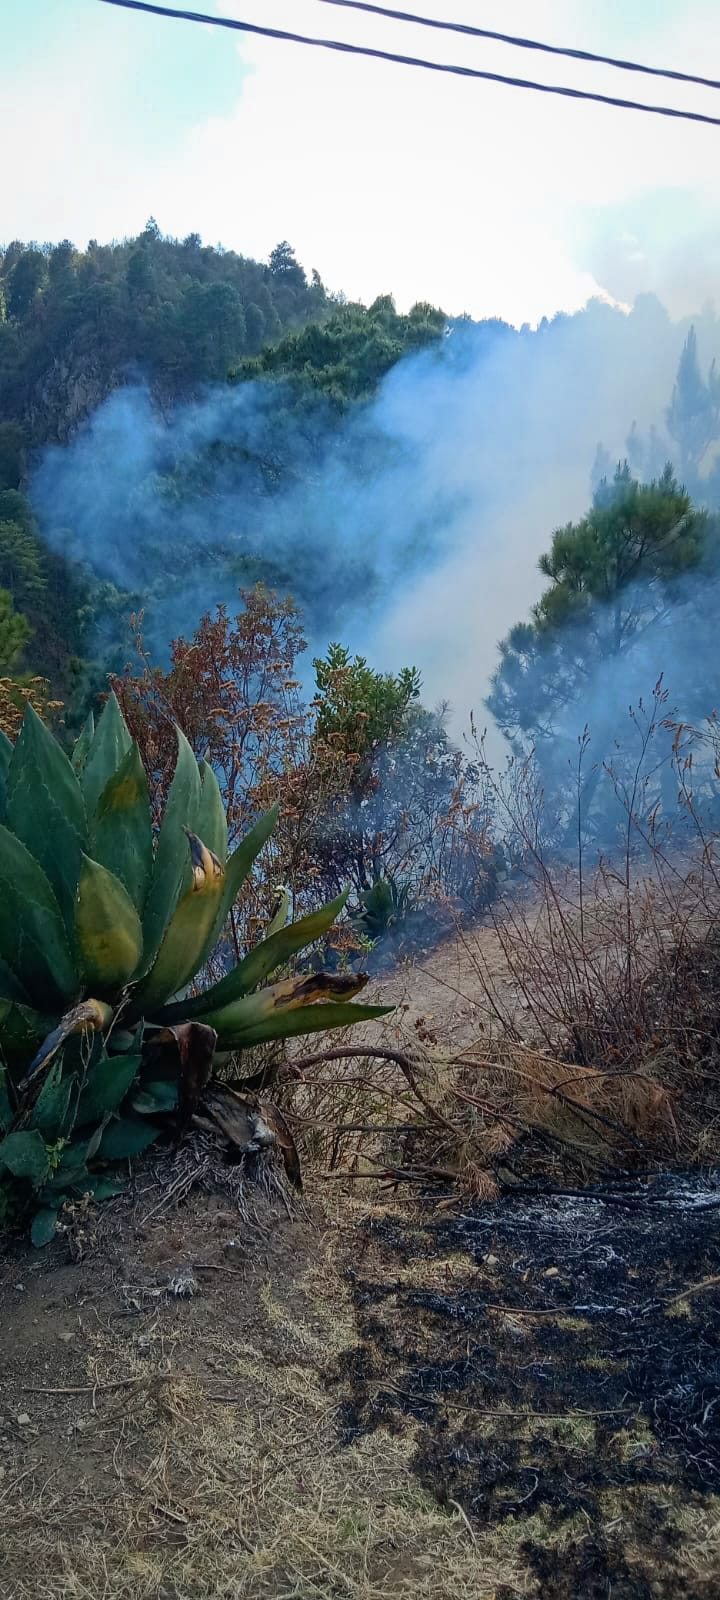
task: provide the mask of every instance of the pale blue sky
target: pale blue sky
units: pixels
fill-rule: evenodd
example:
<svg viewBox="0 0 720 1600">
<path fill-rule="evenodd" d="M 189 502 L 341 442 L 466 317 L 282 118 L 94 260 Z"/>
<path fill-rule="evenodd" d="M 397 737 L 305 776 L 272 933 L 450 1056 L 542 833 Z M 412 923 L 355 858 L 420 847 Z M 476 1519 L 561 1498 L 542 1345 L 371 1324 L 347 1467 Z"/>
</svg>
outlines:
<svg viewBox="0 0 720 1600">
<path fill-rule="evenodd" d="M 103 93 L 102 135 L 113 134 L 128 147 L 138 148 L 150 142 L 155 150 L 172 149 L 190 123 L 230 112 L 242 88 L 243 68 L 223 31 L 172 25 L 150 15 L 141 18 L 92 0 L 3 0 L 0 84 L 9 93 L 17 79 L 30 83 L 36 74 L 46 83 L 68 77 L 78 89 L 83 84 L 80 70 L 89 69 Z"/>
<path fill-rule="evenodd" d="M 306 267 L 317 266 L 330 285 L 367 298 L 392 289 L 404 305 L 421 296 L 476 315 L 499 314 L 517 322 L 578 305 L 598 289 L 622 300 L 649 286 L 667 294 L 678 310 L 712 292 L 720 239 L 717 187 L 720 131 L 418 73 L 118 10 L 94 0 L 0 0 L 0 239 L 72 237 L 77 244 L 138 231 L 152 212 L 164 230 L 181 235 L 196 228 L 206 239 L 264 257 L 279 238 L 290 237 Z M 607 0 L 603 7 L 585 0 L 424 0 L 428 13 L 720 76 L 720 9 L 715 0 Z M 720 95 L 391 24 L 306 0 L 206 0 L 201 9 L 529 76 L 720 113 Z"/>
</svg>

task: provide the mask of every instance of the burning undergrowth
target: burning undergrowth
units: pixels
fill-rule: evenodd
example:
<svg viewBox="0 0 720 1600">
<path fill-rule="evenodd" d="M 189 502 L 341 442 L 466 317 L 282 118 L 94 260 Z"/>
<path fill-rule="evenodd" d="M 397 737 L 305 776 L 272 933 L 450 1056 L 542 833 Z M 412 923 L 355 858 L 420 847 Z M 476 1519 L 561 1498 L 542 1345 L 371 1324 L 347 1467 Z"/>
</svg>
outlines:
<svg viewBox="0 0 720 1600">
<path fill-rule="evenodd" d="M 716 1229 L 720 1192 L 714 1184 L 662 1177 L 648 1186 L 632 1180 L 601 1193 L 498 1203 L 454 1217 L 426 1217 L 415 1226 L 384 1217 L 367 1224 L 360 1265 L 350 1275 L 362 1343 L 340 1360 L 340 1375 L 353 1395 L 343 1414 L 348 1443 L 381 1429 L 415 1428 L 414 1472 L 445 1506 L 461 1510 L 475 1530 L 528 1523 L 524 1551 L 543 1597 L 619 1594 L 631 1600 L 676 1594 L 682 1563 L 682 1503 L 700 1504 L 720 1491 L 720 1257 Z M 564 1560 L 547 1562 L 535 1518 L 568 1536 Z M 684 1591 L 699 1600 L 712 1591 L 698 1574 Z"/>
</svg>

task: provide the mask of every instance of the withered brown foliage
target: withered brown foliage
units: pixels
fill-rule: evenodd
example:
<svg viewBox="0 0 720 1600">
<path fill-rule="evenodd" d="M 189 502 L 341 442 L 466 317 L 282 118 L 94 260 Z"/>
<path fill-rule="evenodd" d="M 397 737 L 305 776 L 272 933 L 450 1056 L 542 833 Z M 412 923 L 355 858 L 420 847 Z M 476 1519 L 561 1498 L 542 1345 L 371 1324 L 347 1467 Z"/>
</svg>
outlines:
<svg viewBox="0 0 720 1600">
<path fill-rule="evenodd" d="M 182 729 L 196 753 L 205 757 L 215 768 L 225 799 L 231 842 L 246 829 L 248 816 L 256 814 L 258 790 L 264 786 L 269 771 L 280 778 L 294 750 L 295 739 L 304 722 L 294 673 L 297 654 L 305 647 L 296 609 L 289 599 L 281 600 L 259 587 L 241 594 L 242 608 L 232 620 L 223 606 L 203 616 L 192 641 L 179 637 L 171 643 L 171 664 L 168 671 L 151 665 L 142 645 L 142 617 L 136 619 L 140 671 L 112 681 L 133 736 L 138 740 L 152 783 L 154 805 L 159 814 L 164 806 L 176 759 L 175 724 Z"/>
<path fill-rule="evenodd" d="M 176 756 L 175 724 L 183 730 L 197 756 L 207 758 L 217 773 L 226 804 L 231 846 L 274 801 L 280 801 L 279 823 L 233 915 L 233 932 L 238 948 L 252 944 L 271 911 L 276 886 L 281 882 L 291 890 L 295 916 L 337 892 L 345 877 L 345 845 L 328 820 L 349 801 L 358 806 L 378 782 L 363 734 L 362 713 L 327 734 L 318 729 L 317 701 L 303 705 L 296 670 L 305 642 L 295 604 L 259 586 L 240 595 L 241 610 L 231 618 L 224 606 L 203 617 L 192 640 L 176 639 L 171 645 L 171 663 L 167 672 L 151 664 L 143 649 L 142 618 L 136 619 L 140 671 L 114 680 L 113 686 L 149 773 L 156 816 L 162 814 Z M 354 942 L 347 928 L 336 935 L 340 943 Z"/>
<path fill-rule="evenodd" d="M 62 702 L 51 699 L 49 682 L 41 677 L 34 677 L 22 680 L 5 677 L 0 679 L 0 731 L 14 742 L 20 730 L 26 706 L 29 703 L 39 716 L 45 720 L 52 719 L 62 708 Z"/>
</svg>

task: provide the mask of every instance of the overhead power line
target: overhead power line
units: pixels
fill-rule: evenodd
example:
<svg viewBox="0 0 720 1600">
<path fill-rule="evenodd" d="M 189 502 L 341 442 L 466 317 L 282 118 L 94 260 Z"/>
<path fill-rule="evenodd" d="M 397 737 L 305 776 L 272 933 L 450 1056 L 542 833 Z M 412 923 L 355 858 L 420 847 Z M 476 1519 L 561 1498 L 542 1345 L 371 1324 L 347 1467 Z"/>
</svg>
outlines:
<svg viewBox="0 0 720 1600">
<path fill-rule="evenodd" d="M 697 112 L 635 101 L 569 87 L 542 83 L 461 65 L 453 65 L 340 41 L 323 39 L 237 20 L 157 5 L 148 0 L 101 0 L 102 3 L 134 11 L 206 25 L 236 30 L 247 34 L 329 50 L 353 56 L 369 58 L 466 78 L 485 81 L 553 95 L 720 127 L 720 118 Z"/>
<path fill-rule="evenodd" d="M 367 0 L 318 0 L 322 4 L 328 4 L 401 22 L 493 41 L 528 50 L 532 50 L 589 63 L 600 64 L 635 73 L 645 74 L 720 90 L 720 81 L 673 69 L 661 68 L 570 47 L 563 47 L 466 24 L 418 15 L 371 3 Z"/>
</svg>

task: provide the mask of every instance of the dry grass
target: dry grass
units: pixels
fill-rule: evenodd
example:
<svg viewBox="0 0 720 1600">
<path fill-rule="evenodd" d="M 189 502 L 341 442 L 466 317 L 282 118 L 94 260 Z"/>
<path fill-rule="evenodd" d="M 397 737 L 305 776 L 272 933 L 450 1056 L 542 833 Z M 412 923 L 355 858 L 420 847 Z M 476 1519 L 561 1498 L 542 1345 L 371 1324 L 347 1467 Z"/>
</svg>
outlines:
<svg viewBox="0 0 720 1600">
<path fill-rule="evenodd" d="M 351 1171 L 354 1181 L 455 1182 L 485 1199 L 498 1194 L 498 1168 L 507 1173 L 519 1160 L 538 1174 L 579 1182 L 612 1167 L 703 1164 L 720 1157 L 720 878 L 714 845 L 705 842 L 681 860 L 655 849 L 634 866 L 601 863 L 592 881 L 571 869 L 549 869 L 539 858 L 532 878 L 497 902 L 485 927 L 463 931 L 419 967 L 399 970 L 374 998 L 398 1002 L 387 1025 L 365 1030 L 366 1045 L 336 1035 L 326 1050 L 299 1058 L 278 1091 L 298 1137 L 305 1162 L 331 1176 Z"/>
<path fill-rule="evenodd" d="M 526 1567 L 518 1548 L 529 1537 L 557 1547 L 582 1530 L 570 1524 L 559 1541 L 541 1517 L 511 1519 L 489 1537 L 474 1535 L 460 1509 L 446 1513 L 411 1480 L 407 1449 L 398 1441 L 375 1439 L 371 1448 L 349 1450 L 342 1473 L 334 1459 L 302 1458 L 303 1488 L 279 1471 L 273 1484 L 238 1491 L 229 1478 L 245 1466 L 244 1440 L 231 1442 L 227 1428 L 204 1429 L 185 1466 L 195 1475 L 191 1492 L 168 1502 L 168 1477 L 174 1466 L 172 1447 L 165 1447 L 155 1464 L 160 1472 L 159 1499 L 142 1507 L 126 1496 L 124 1514 L 108 1520 L 101 1505 L 85 1501 L 79 1506 L 45 1490 L 35 1516 L 7 1501 L 4 1510 L 14 1526 L 4 1537 L 3 1567 L 28 1575 L 9 1579 L 8 1600 L 44 1597 L 65 1600 L 155 1600 L 161 1596 L 179 1600 L 235 1600 L 236 1596 L 289 1600 L 303 1596 L 352 1596 L 359 1600 L 393 1600 L 402 1593 L 423 1600 L 492 1600 L 500 1581 L 523 1593 Z M 93 1531 L 69 1533 L 80 1520 Z"/>
<path fill-rule="evenodd" d="M 407 1215 L 394 1201 L 380 1206 L 374 1187 L 311 1186 L 312 1222 L 290 1222 L 280 1214 L 254 1241 L 245 1224 L 240 1246 L 221 1248 L 219 1223 L 229 1202 L 219 1197 L 217 1214 L 197 1198 L 144 1226 L 136 1241 L 125 1237 L 110 1277 L 103 1278 L 102 1257 L 72 1268 L 60 1288 L 51 1273 L 15 1268 L 0 1283 L 6 1299 L 20 1269 L 26 1282 L 20 1312 L 8 1311 L 0 1400 L 0 1590 L 4 1600 L 340 1600 L 432 1600 L 511 1600 L 548 1595 L 528 1563 L 528 1548 L 541 1549 L 558 1574 L 597 1538 L 614 1540 L 642 1574 L 655 1570 L 656 1553 L 647 1534 L 655 1491 L 600 1494 L 598 1519 L 518 1510 L 489 1526 L 470 1518 L 460 1500 L 439 1501 L 418 1477 L 418 1423 L 401 1412 L 364 1434 L 344 1434 L 344 1407 L 353 1398 L 351 1378 L 344 1375 L 363 1342 L 344 1269 L 356 1263 L 368 1220 L 400 1223 Z M 500 1438 L 514 1440 L 536 1461 L 541 1438 L 557 1449 L 559 1440 L 581 1472 L 601 1447 L 596 1419 L 580 1410 L 542 1417 L 519 1406 L 516 1416 L 501 1399 L 501 1423 L 490 1409 L 467 1420 L 479 1451 L 492 1455 Z M 720 1504 L 662 1487 L 669 1522 L 687 1545 L 687 1571 L 708 1584 L 720 1556 Z M 422 1288 L 464 1292 L 479 1275 L 475 1258 L 456 1253 L 400 1261 L 395 1277 L 397 1293 Z M 506 1291 L 487 1265 L 492 1337 L 530 1355 L 533 1323 L 503 1310 Z M 192 1263 L 205 1292 L 197 1299 L 177 1302 L 155 1287 L 178 1262 Z M 649 1440 L 640 1411 L 610 1442 L 619 1463 L 630 1462 Z M 407 1330 L 412 1343 L 431 1357 L 438 1340 L 428 1319 Z M 557 1327 L 584 1339 L 584 1322 L 558 1311 Z M 370 1256 L 363 1273 L 382 1279 L 383 1254 Z M 392 1387 L 395 1369 L 381 1365 L 376 1382 Z M 230 1217 L 224 1236 L 233 1235 L 239 1218 Z M 25 1345 L 25 1359 L 15 1354 L 18 1335 Z"/>
<path fill-rule="evenodd" d="M 0 1564 L 5 1600 L 218 1600 L 352 1597 L 356 1600 L 393 1600 L 401 1594 L 419 1600 L 492 1600 L 501 1585 L 511 1594 L 534 1594 L 522 1547 L 530 1540 L 558 1553 L 588 1533 L 583 1517 L 569 1518 L 560 1530 L 542 1515 L 510 1517 L 490 1530 L 473 1531 L 460 1504 L 442 1509 L 412 1475 L 413 1434 L 394 1437 L 385 1428 L 348 1446 L 338 1445 L 338 1404 L 327 1395 L 318 1366 L 269 1364 L 260 1349 L 224 1336 L 216 1347 L 223 1382 L 208 1387 L 186 1378 L 171 1378 L 153 1395 L 146 1389 L 129 1405 L 99 1406 L 90 1428 L 102 1463 L 94 1482 L 67 1483 L 65 1461 L 1 1485 L 3 1528 Z M 352 1337 L 352 1327 L 338 1311 L 338 1280 L 333 1279 L 333 1309 L 323 1308 L 323 1322 L 330 1347 Z M 594 1426 L 579 1416 L 562 1424 L 580 1451 L 593 1450 Z M 696 1559 L 704 1564 L 718 1550 L 718 1537 L 705 1508 Z M 268 1289 L 269 1314 L 285 1322 L 287 1312 Z M 301 1342 L 302 1353 L 323 1335 L 316 1330 Z M 630 1451 L 638 1442 L 627 1436 L 618 1449 Z M 686 1533 L 696 1539 L 699 1511 Z"/>
<path fill-rule="evenodd" d="M 414 1430 L 379 1431 L 344 1445 L 338 1423 L 344 1393 L 330 1379 L 338 1356 L 357 1344 L 353 1307 L 332 1247 L 314 1238 L 315 1256 L 303 1255 L 295 1280 L 272 1270 L 257 1285 L 258 1317 L 235 1333 L 231 1313 L 211 1318 L 199 1337 L 162 1300 L 152 1305 L 130 1337 L 105 1306 L 83 1322 L 83 1333 L 55 1353 L 50 1379 L 30 1387 L 69 1393 L 12 1393 L 11 1407 L 25 1406 L 32 1420 L 0 1482 L 0 1579 L 4 1600 L 185 1600 L 353 1596 L 357 1600 L 392 1600 L 399 1595 L 456 1600 L 493 1596 L 501 1581 L 524 1593 L 525 1565 L 520 1549 L 529 1529 L 521 1517 L 486 1535 L 472 1531 L 461 1506 L 442 1508 L 413 1475 Z M 559 1545 L 573 1534 L 572 1526 L 559 1535 L 533 1517 L 539 1537 Z M 137 1301 L 137 1284 L 124 1287 L 122 1303 Z"/>
</svg>

